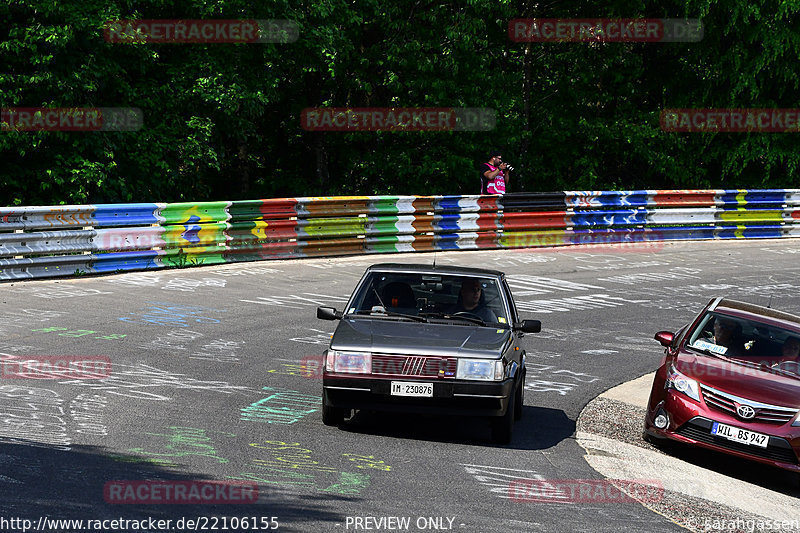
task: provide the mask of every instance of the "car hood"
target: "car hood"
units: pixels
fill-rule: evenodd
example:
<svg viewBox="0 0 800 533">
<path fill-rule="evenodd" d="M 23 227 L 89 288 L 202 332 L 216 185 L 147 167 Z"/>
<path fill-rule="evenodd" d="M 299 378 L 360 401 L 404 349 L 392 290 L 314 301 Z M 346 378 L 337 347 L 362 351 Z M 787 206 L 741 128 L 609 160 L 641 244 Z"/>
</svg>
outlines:
<svg viewBox="0 0 800 533">
<path fill-rule="evenodd" d="M 399 321 L 388 319 L 372 319 L 368 318 L 346 319 L 341 320 L 334 334 L 330 348 L 338 350 L 370 351 L 375 353 L 421 355 L 477 357 L 475 358 L 499 358 L 503 352 L 504 347 L 510 340 L 511 332 L 510 328 L 491 328 L 468 324 L 460 325 Z"/>
<path fill-rule="evenodd" d="M 733 395 L 752 400 L 775 405 L 790 407 L 800 407 L 800 378 L 779 375 L 753 367 L 745 366 L 721 359 L 689 353 L 681 353 L 675 362 L 676 369 L 686 376 L 696 380 L 702 384 Z"/>
</svg>

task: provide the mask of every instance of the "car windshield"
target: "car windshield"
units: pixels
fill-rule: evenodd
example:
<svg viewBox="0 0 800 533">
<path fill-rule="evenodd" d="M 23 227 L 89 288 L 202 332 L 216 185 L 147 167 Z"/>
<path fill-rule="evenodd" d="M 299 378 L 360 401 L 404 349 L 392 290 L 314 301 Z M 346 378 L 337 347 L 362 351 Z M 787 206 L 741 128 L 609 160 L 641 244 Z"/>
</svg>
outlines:
<svg viewBox="0 0 800 533">
<path fill-rule="evenodd" d="M 498 282 L 493 278 L 480 276 L 432 274 L 397 272 L 369 272 L 352 299 L 345 314 L 366 315 L 375 316 L 396 313 L 424 317 L 431 319 L 441 318 L 467 324 L 508 325 L 508 315 Z"/>
<path fill-rule="evenodd" d="M 740 362 L 763 365 L 799 368 L 800 364 L 800 332 L 755 320 L 713 312 L 708 312 L 689 336 L 688 346 L 702 352 L 736 360 Z"/>
</svg>

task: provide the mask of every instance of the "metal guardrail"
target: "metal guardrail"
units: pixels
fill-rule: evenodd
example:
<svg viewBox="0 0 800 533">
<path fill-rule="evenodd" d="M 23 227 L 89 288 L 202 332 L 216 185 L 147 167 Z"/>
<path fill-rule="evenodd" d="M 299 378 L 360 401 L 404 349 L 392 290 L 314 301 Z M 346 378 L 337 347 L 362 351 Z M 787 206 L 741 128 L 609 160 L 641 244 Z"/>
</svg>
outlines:
<svg viewBox="0 0 800 533">
<path fill-rule="evenodd" d="M 568 191 L 548 193 L 514 193 L 503 196 L 374 196 L 289 198 L 224 202 L 111 204 L 67 206 L 0 207 L 0 280 L 50 277 L 262 260 L 358 254 L 504 248 L 697 239 L 778 238 L 800 236 L 800 189 L 766 190 L 694 190 Z"/>
</svg>

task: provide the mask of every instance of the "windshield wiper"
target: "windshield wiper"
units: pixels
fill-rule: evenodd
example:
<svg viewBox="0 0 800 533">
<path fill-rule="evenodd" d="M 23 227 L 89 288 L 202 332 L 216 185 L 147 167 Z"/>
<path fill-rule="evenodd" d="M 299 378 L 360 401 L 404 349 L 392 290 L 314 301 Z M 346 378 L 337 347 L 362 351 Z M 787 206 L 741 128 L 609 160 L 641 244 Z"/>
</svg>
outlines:
<svg viewBox="0 0 800 533">
<path fill-rule="evenodd" d="M 485 321 L 477 317 L 451 314 L 439 312 L 429 312 L 425 313 L 421 313 L 421 316 L 426 316 L 437 318 L 452 319 L 459 320 L 463 320 L 483 326 L 487 325 Z"/>
<path fill-rule="evenodd" d="M 781 375 L 791 377 L 796 379 L 800 379 L 800 375 L 796 372 L 787 370 L 774 366 L 770 366 L 764 365 L 761 369 L 767 371 Z"/>
<path fill-rule="evenodd" d="M 381 306 L 382 309 L 377 316 L 381 314 L 394 317 L 401 317 L 420 322 L 427 322 L 427 319 L 421 316 L 407 314 L 390 311 L 388 311 L 386 306 L 374 285 L 372 285 L 371 288 Z M 361 315 L 368 314 L 372 317 L 374 312 L 376 311 L 363 309 L 356 312 L 355 314 Z"/>
<path fill-rule="evenodd" d="M 413 315 L 389 311 L 382 307 L 382 310 L 378 311 L 369 310 L 365 309 L 359 310 L 351 314 L 359 316 L 370 316 L 372 317 L 379 316 L 397 317 L 409 319 L 419 322 L 427 322 L 426 318 L 422 316 Z"/>
</svg>

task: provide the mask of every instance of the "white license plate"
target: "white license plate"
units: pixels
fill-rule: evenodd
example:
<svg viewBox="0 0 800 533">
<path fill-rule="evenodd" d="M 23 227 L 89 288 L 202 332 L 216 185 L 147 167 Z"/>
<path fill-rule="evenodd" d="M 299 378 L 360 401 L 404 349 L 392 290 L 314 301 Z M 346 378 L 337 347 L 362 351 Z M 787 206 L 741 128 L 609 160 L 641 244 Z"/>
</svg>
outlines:
<svg viewBox="0 0 800 533">
<path fill-rule="evenodd" d="M 433 397 L 433 383 L 405 382 L 391 381 L 391 395 L 400 396 L 423 397 Z"/>
<path fill-rule="evenodd" d="M 714 422 L 711 430 L 711 434 L 720 436 L 732 441 L 755 446 L 766 448 L 768 444 L 769 436 L 743 429 L 716 422 Z"/>
</svg>

